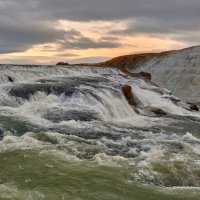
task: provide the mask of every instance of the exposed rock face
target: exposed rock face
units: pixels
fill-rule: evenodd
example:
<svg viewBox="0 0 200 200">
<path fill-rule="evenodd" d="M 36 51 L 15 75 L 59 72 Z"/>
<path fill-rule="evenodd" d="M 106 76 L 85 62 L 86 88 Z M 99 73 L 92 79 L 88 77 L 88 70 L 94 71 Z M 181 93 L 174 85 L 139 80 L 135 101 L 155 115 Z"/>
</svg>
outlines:
<svg viewBox="0 0 200 200">
<path fill-rule="evenodd" d="M 130 71 L 124 70 L 120 70 L 122 71 L 130 76 L 135 77 L 142 78 L 147 81 L 151 81 L 151 74 L 147 72 L 143 72 L 143 71 L 136 73 L 131 72 L 133 73 L 128 72 Z"/>
<path fill-rule="evenodd" d="M 148 80 L 151 80 L 152 78 L 152 77 L 151 73 L 149 73 L 141 71 L 141 72 L 138 73 L 138 74 Z"/>
<path fill-rule="evenodd" d="M 101 63 L 98 64 L 102 66 L 107 66 L 107 67 L 111 66 L 122 69 L 126 69 L 130 71 L 131 68 L 131 72 L 134 69 L 138 69 L 136 68 L 140 67 L 147 62 L 155 58 L 160 58 L 160 57 L 169 55 L 172 52 L 170 51 L 166 52 L 160 53 L 148 53 L 138 54 L 128 55 L 117 57 L 105 62 Z"/>
<path fill-rule="evenodd" d="M 120 68 L 127 71 L 132 73 L 141 72 L 148 72 L 152 74 L 152 81 L 161 86 L 161 87 L 165 87 L 171 90 L 173 94 L 186 101 L 191 102 L 200 102 L 200 46 L 195 46 L 197 47 L 193 47 L 181 50 L 175 51 L 171 51 L 160 53 L 152 53 L 131 55 L 118 57 L 106 62 L 98 64 L 104 66 L 109 66 L 113 67 Z"/>
</svg>

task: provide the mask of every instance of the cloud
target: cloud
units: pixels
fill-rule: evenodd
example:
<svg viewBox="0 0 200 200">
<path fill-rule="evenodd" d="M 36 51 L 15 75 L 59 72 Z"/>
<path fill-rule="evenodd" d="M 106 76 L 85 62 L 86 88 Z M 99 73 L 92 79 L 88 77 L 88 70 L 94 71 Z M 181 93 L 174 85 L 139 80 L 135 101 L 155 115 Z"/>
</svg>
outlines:
<svg viewBox="0 0 200 200">
<path fill-rule="evenodd" d="M 54 56 L 59 57 L 66 57 L 64 58 L 71 57 L 78 57 L 79 55 L 78 54 L 68 53 L 57 53 L 59 54 L 55 54 Z"/>
<path fill-rule="evenodd" d="M 200 31 L 200 22 L 199 20 L 200 0 L 142 0 L 86 0 L 35 0 L 0 0 L 0 54 L 19 52 L 23 52 L 29 49 L 35 45 L 50 43 L 57 43 L 61 51 L 65 49 L 81 50 L 88 49 L 111 48 L 122 47 L 117 39 L 114 39 L 116 35 L 131 36 L 139 34 L 145 34 L 159 37 L 163 34 L 167 34 L 172 38 L 186 42 L 194 42 L 193 36 L 187 36 L 189 29 L 191 33 Z M 128 27 L 122 30 L 112 26 L 110 30 L 105 30 L 106 34 L 96 38 L 83 34 L 81 30 L 74 30 L 73 26 L 69 31 L 58 29 L 57 26 L 59 20 L 74 21 L 82 22 L 107 21 L 119 22 L 123 21 Z M 200 42 L 199 38 L 195 36 L 195 42 Z M 100 30 L 91 30 L 97 34 Z"/>
<path fill-rule="evenodd" d="M 194 31 L 188 31 L 183 34 L 176 34 L 172 36 L 174 40 L 179 41 L 185 42 L 189 44 L 189 45 L 193 45 L 195 46 L 200 43 L 200 37 L 199 39 L 200 31 L 192 32 Z"/>
<path fill-rule="evenodd" d="M 21 52 L 25 51 L 30 48 L 34 45 L 41 44 L 49 43 L 50 42 L 54 42 L 65 37 L 65 31 L 56 29 L 56 28 L 50 26 L 46 23 L 40 23 L 42 24 L 32 22 L 22 21 L 18 21 L 10 23 L 1 19 L 0 20 L 0 28 L 1 26 L 0 35 L 0 52 L 1 54 L 6 53 Z"/>
<path fill-rule="evenodd" d="M 70 64 L 71 62 L 72 64 L 75 63 L 75 64 L 80 63 L 96 63 L 103 62 L 112 58 L 108 57 L 97 57 L 93 56 L 95 57 L 87 57 L 75 59 L 68 60 Z"/>
<path fill-rule="evenodd" d="M 117 20 L 142 17 L 166 20 L 168 21 L 171 19 L 179 21 L 179 20 L 184 21 L 182 20 L 190 21 L 194 20 L 196 21 L 199 17 L 199 12 L 200 4 L 199 0 L 157 0 L 100 0 L 102 1 L 96 0 L 56 0 L 18 0 L 20 1 L 12 0 L 1 0 L 1 12 L 4 16 L 9 10 L 9 15 L 12 16 L 18 13 L 18 16 L 22 18 L 27 17 L 28 19 L 51 20 L 63 19 L 75 21 L 106 20 Z"/>
<path fill-rule="evenodd" d="M 93 49 L 102 48 L 113 48 L 121 46 L 116 42 L 102 39 L 95 41 L 89 38 L 82 35 L 79 31 L 73 30 L 65 31 L 60 29 L 56 29 L 53 25 L 52 27 L 47 23 L 40 24 L 36 23 L 31 23 L 27 24 L 20 22 L 21 23 L 6 24 L 0 21 L 0 25 L 1 29 L 0 34 L 0 54 L 12 53 L 17 52 L 22 52 L 27 50 L 33 46 L 33 45 L 51 43 L 56 43 L 59 45 L 59 49 L 53 49 L 48 45 L 41 47 L 41 51 L 59 51 L 67 49 L 88 49 L 95 48 Z"/>
<path fill-rule="evenodd" d="M 21 65 L 30 64 L 42 65 L 45 64 L 55 64 L 57 62 L 56 59 L 53 58 L 48 56 L 21 56 L 13 57 L 9 57 L 5 56 L 7 57 L 1 58 L 1 64 L 23 64 Z"/>
<path fill-rule="evenodd" d="M 200 31 L 200 23 L 198 19 L 197 18 L 193 20 L 187 19 L 188 20 L 180 19 L 174 19 L 170 20 L 159 18 L 159 14 L 157 18 L 148 18 L 144 17 L 144 16 L 132 19 L 129 19 L 123 23 L 125 23 L 125 25 L 123 28 L 119 27 L 115 27 L 108 32 L 112 35 L 130 35 L 147 34 L 151 35 L 160 34 L 174 34 L 181 33 L 183 34 L 189 31 Z"/>
<path fill-rule="evenodd" d="M 66 31 L 65 39 L 59 41 L 60 47 L 62 49 L 69 49 L 80 50 L 105 48 L 116 48 L 122 46 L 116 40 L 112 40 L 108 38 L 101 38 L 95 41 L 95 40 L 89 38 L 84 36 L 83 34 L 76 30 L 71 30 L 67 32 Z"/>
</svg>

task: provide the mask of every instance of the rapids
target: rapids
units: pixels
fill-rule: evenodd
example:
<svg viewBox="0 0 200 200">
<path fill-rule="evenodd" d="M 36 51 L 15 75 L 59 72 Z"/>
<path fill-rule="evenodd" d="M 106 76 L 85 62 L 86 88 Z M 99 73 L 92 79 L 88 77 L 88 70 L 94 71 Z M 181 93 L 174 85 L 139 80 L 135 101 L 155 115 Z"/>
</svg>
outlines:
<svg viewBox="0 0 200 200">
<path fill-rule="evenodd" d="M 200 112 L 191 112 L 176 104 L 167 97 L 171 96 L 167 89 L 160 88 L 151 82 L 147 82 L 140 78 L 130 77 L 117 70 L 109 68 L 103 68 L 48 66 L 26 66 L 0 65 L 0 199 L 4 200 L 11 199 L 28 200 L 41 199 L 87 199 L 121 199 L 125 200 L 164 199 L 199 199 L 200 193 Z M 125 84 L 130 85 L 135 96 L 139 102 L 137 109 L 129 105 L 121 90 Z M 149 106 L 161 109 L 168 114 L 164 116 L 150 115 L 143 110 Z"/>
</svg>

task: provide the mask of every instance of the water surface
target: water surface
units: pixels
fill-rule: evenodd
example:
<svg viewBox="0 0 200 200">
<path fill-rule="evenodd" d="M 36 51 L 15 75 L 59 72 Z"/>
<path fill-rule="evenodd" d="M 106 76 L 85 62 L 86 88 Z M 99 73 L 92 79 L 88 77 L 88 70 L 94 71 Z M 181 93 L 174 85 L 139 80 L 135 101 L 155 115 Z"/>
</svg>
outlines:
<svg viewBox="0 0 200 200">
<path fill-rule="evenodd" d="M 156 200 L 178 200 L 199 199 L 200 191 L 200 122 L 199 113 L 192 113 L 175 105 L 168 99 L 162 98 L 162 94 L 155 92 L 154 86 L 140 79 L 128 77 L 117 70 L 109 69 L 73 67 L 69 68 L 46 66 L 1 66 L 0 73 L 0 161 L 0 200 L 14 200 L 63 199 L 89 200 L 100 199 L 141 200 L 151 199 Z M 125 84 L 131 85 L 134 93 L 142 106 L 155 106 L 166 110 L 171 115 L 163 117 L 147 116 L 137 113 L 127 102 L 120 89 Z M 9 81 L 10 76 L 14 82 Z"/>
</svg>

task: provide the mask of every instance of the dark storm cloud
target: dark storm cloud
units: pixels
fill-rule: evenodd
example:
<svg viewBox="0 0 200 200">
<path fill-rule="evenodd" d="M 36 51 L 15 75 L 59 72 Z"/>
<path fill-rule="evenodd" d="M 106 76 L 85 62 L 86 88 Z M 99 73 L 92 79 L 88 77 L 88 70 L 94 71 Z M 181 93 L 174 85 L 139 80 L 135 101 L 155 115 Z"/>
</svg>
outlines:
<svg viewBox="0 0 200 200">
<path fill-rule="evenodd" d="M 174 20 L 173 22 L 167 21 L 160 19 L 139 18 L 138 18 L 136 21 L 127 23 L 127 27 L 123 29 L 117 29 L 117 28 L 110 31 L 109 32 L 110 34 L 119 35 L 130 35 L 147 34 L 151 35 L 156 34 L 174 34 L 186 31 L 200 31 L 200 26 L 198 26 L 197 27 L 198 22 L 200 24 L 197 19 L 196 23 L 195 21 L 191 21 L 191 22 L 186 24 L 186 22 L 184 21 L 178 21 Z"/>
<path fill-rule="evenodd" d="M 30 22 L 26 24 L 26 21 L 22 21 L 13 23 L 5 23 L 0 20 L 0 54 L 19 52 L 26 51 L 34 45 L 39 44 L 43 44 L 52 42 L 56 42 L 60 46 L 60 50 L 69 49 L 79 49 L 102 48 L 112 48 L 120 46 L 118 43 L 111 41 L 100 40 L 96 42 L 84 36 L 79 32 L 75 30 L 65 31 L 56 29 L 52 26 L 48 25 L 48 23 L 34 23 Z M 43 51 L 56 51 L 50 47 L 44 47 L 40 49 Z"/>
<path fill-rule="evenodd" d="M 89 38 L 82 36 L 68 40 L 66 39 L 69 33 L 55 29 L 55 23 L 61 19 L 75 21 L 86 21 L 103 20 L 108 21 L 127 20 L 135 23 L 130 23 L 126 30 L 121 31 L 116 29 L 115 32 L 111 32 L 111 34 L 121 34 L 130 35 L 142 33 L 149 34 L 172 34 L 177 33 L 182 34 L 181 38 L 184 39 L 184 32 L 188 30 L 193 31 L 200 31 L 200 24 L 199 20 L 200 16 L 200 0 L 113 0 L 32 0 L 0 0 L 0 53 L 6 53 L 22 51 L 29 49 L 33 44 L 43 44 L 58 41 L 63 48 L 76 49 L 101 48 L 112 48 L 120 45 L 115 41 L 114 42 L 102 40 L 96 42 Z M 187 41 L 191 39 L 187 36 Z"/>
<path fill-rule="evenodd" d="M 135 17 L 145 17 L 159 19 L 176 19 L 180 20 L 184 19 L 188 20 L 195 19 L 197 20 L 199 16 L 200 1 L 198 0 L 136 0 L 70 0 L 17 0 L 1 0 L 1 7 L 3 7 L 5 12 L 5 10 L 16 13 L 16 9 L 20 12 L 19 15 L 22 16 L 30 16 L 34 18 L 51 19 L 67 19 L 80 21 L 89 20 L 113 20 L 130 18 Z"/>
<path fill-rule="evenodd" d="M 65 34 L 65 32 L 61 30 L 57 30 L 53 27 L 49 27 L 45 24 L 36 24 L 29 22 L 23 21 L 15 23 L 6 23 L 1 21 L 3 20 L 0 20 L 0 53 L 4 53 L 19 52 L 24 51 L 28 49 L 33 45 L 38 44 L 42 44 L 56 41 L 56 40 L 64 38 Z"/>
<path fill-rule="evenodd" d="M 97 42 L 85 37 L 84 37 L 71 41 L 65 40 L 60 43 L 61 44 L 61 48 L 64 49 L 82 50 L 91 49 L 110 48 L 114 48 L 122 46 L 121 45 L 117 43 L 109 42 L 99 41 Z"/>
</svg>

